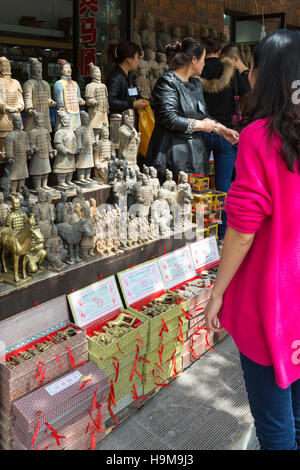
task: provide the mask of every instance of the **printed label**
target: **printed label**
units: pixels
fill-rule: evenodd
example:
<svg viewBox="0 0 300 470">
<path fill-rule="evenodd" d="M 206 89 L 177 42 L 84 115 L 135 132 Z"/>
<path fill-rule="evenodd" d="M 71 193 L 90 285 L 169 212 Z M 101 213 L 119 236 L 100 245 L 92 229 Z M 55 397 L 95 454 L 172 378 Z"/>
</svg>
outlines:
<svg viewBox="0 0 300 470">
<path fill-rule="evenodd" d="M 219 256 L 216 239 L 215 237 L 209 237 L 192 244 L 190 244 L 190 248 L 194 264 L 196 270 L 202 269 L 218 261 L 219 261 Z"/>
<path fill-rule="evenodd" d="M 190 251 L 188 246 L 167 255 L 165 255 L 159 258 L 158 261 L 160 269 L 166 288 L 170 289 L 179 284 L 192 278 L 196 276 L 196 273 Z"/>
<path fill-rule="evenodd" d="M 82 375 L 80 372 L 76 371 L 53 383 L 45 388 L 45 389 L 49 394 L 49 395 L 53 396 L 65 389 L 69 387 L 78 382 Z"/>
</svg>

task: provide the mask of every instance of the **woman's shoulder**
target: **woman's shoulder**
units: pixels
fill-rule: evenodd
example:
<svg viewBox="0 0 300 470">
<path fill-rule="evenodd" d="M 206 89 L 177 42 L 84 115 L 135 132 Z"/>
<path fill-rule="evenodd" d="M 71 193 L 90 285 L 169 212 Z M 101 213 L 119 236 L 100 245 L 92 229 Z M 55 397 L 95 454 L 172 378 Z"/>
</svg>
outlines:
<svg viewBox="0 0 300 470">
<path fill-rule="evenodd" d="M 240 136 L 244 139 L 252 139 L 252 136 L 258 136 L 262 137 L 266 135 L 267 135 L 267 125 L 268 121 L 267 118 L 263 118 L 265 119 L 258 119 L 253 122 L 245 127 L 241 132 Z"/>
</svg>

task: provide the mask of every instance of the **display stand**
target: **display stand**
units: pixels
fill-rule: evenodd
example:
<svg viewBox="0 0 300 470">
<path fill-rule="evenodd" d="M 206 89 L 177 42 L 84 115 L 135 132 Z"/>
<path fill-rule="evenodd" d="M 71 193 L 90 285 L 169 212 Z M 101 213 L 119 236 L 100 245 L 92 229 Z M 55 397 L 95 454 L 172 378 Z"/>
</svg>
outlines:
<svg viewBox="0 0 300 470">
<path fill-rule="evenodd" d="M 22 286 L 16 288 L 5 284 L 0 284 L 0 320 L 8 318 L 18 313 L 45 302 L 65 294 L 69 294 L 73 290 L 77 290 L 92 284 L 100 279 L 108 277 L 133 266 L 147 261 L 173 251 L 184 246 L 187 243 L 194 241 L 196 236 L 195 227 L 189 227 L 186 231 L 173 234 L 167 239 L 160 239 L 153 241 L 141 246 L 130 248 L 123 253 L 101 258 L 96 258 L 92 261 L 69 266 L 59 273 L 48 270 Z"/>
</svg>

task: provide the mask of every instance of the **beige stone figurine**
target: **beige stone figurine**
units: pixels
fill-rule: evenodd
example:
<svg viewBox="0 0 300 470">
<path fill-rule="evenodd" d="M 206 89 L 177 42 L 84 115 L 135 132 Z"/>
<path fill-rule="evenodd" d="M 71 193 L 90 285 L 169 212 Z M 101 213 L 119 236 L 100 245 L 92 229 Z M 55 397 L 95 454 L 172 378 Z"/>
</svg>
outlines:
<svg viewBox="0 0 300 470">
<path fill-rule="evenodd" d="M 101 128 L 102 128 L 103 124 L 109 125 L 108 118 L 109 109 L 108 100 L 108 94 L 107 90 L 106 85 L 101 82 L 101 73 L 100 68 L 96 66 L 92 63 L 89 64 L 90 70 L 90 77 L 92 78 L 92 82 L 87 85 L 85 91 L 85 98 L 86 104 L 90 118 L 90 125 L 94 131 L 96 140 L 99 140 Z"/>
</svg>

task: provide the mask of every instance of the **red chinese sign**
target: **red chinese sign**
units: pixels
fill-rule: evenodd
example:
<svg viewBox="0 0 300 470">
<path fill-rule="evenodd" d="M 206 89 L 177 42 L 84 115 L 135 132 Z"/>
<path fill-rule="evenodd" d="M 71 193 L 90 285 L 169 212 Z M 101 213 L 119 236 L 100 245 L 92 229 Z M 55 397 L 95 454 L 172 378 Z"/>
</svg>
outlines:
<svg viewBox="0 0 300 470">
<path fill-rule="evenodd" d="M 96 63 L 96 53 L 97 33 L 96 18 L 95 16 L 98 12 L 98 0 L 80 0 L 79 6 L 80 22 L 80 37 L 82 45 L 80 61 L 81 65 L 80 70 L 81 76 L 89 76 L 89 63 Z"/>
</svg>

